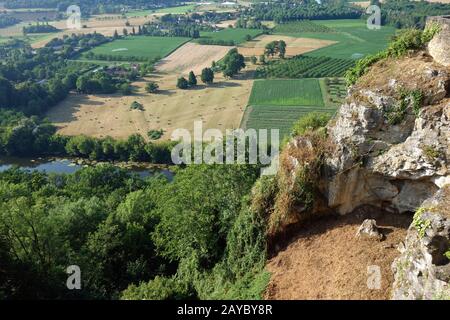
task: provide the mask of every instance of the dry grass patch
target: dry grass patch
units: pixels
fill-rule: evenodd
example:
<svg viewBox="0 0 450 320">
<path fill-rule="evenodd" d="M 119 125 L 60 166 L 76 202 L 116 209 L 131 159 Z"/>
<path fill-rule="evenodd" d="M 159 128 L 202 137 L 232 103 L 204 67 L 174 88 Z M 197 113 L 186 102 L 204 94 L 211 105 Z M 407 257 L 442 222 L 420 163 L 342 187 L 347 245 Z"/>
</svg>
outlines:
<svg viewBox="0 0 450 320">
<path fill-rule="evenodd" d="M 221 130 L 238 128 L 249 97 L 253 81 L 245 76 L 230 80 L 226 80 L 220 75 L 216 74 L 215 84 L 208 87 L 200 84 L 197 88 L 186 90 L 180 90 L 176 88 L 176 80 L 179 75 L 155 75 L 151 80 L 156 81 L 160 88 L 160 92 L 156 94 L 150 94 L 145 92 L 146 81 L 135 82 L 137 93 L 131 96 L 109 95 L 86 95 L 72 94 L 60 104 L 52 109 L 46 116 L 59 127 L 58 133 L 66 135 L 74 135 L 83 134 L 96 137 L 111 136 L 115 138 L 126 139 L 130 134 L 139 133 L 146 137 L 147 132 L 152 129 L 156 130 L 163 129 L 165 133 L 161 140 L 169 140 L 174 129 L 185 128 L 192 132 L 194 121 L 203 121 L 203 129 L 216 128 Z M 134 100 L 144 105 L 145 111 L 130 110 L 130 105 Z"/>
<path fill-rule="evenodd" d="M 239 52 L 245 56 L 258 56 L 264 54 L 264 49 L 267 44 L 273 41 L 284 40 L 287 46 L 286 49 L 286 57 L 294 56 L 316 50 L 330 45 L 336 43 L 335 41 L 325 40 L 306 38 L 299 38 L 287 36 L 277 35 L 263 35 L 256 38 L 251 41 L 247 42 L 238 48 Z"/>
<path fill-rule="evenodd" d="M 156 66 L 156 70 L 161 72 L 185 74 L 192 70 L 199 74 L 203 68 L 210 67 L 213 61 L 218 61 L 224 57 L 227 52 L 231 49 L 230 47 L 210 45 L 201 45 L 189 42 L 180 47 L 174 52 L 165 58 L 159 61 Z"/>
</svg>

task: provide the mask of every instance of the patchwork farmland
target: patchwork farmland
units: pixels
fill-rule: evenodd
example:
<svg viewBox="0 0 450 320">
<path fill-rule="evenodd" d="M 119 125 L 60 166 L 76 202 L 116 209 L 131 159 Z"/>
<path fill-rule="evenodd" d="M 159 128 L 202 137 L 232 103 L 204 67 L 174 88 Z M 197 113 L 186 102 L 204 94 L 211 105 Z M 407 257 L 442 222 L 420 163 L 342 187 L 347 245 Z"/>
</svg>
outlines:
<svg viewBox="0 0 450 320">
<path fill-rule="evenodd" d="M 258 68 L 256 72 L 256 78 L 307 78 L 330 77 L 342 77 L 346 71 L 354 65 L 354 61 L 349 59 L 338 59 L 327 57 L 310 57 L 301 55 L 287 60 L 281 60 L 272 62 L 265 66 Z"/>
<path fill-rule="evenodd" d="M 280 138 L 289 135 L 292 126 L 296 120 L 309 113 L 314 112 L 322 112 L 334 114 L 336 110 L 336 106 L 325 104 L 324 99 L 324 95 L 329 93 L 322 91 L 327 89 L 321 85 L 319 79 L 302 79 L 298 80 L 258 80 L 254 82 L 250 99 L 241 123 L 241 128 L 246 129 L 280 129 Z"/>
<path fill-rule="evenodd" d="M 327 46 L 308 53 L 307 56 L 314 56 L 318 57 L 323 56 L 342 59 L 358 59 L 368 54 L 372 54 L 381 51 L 386 47 L 389 40 L 395 33 L 396 28 L 389 26 L 382 26 L 380 30 L 371 30 L 367 28 L 365 20 L 353 19 L 344 19 L 340 20 L 316 20 L 310 23 L 318 24 L 317 31 L 306 31 L 301 27 L 296 28 L 295 25 L 291 27 L 279 26 L 275 28 L 274 33 L 278 35 L 288 35 L 294 37 L 320 39 L 324 40 L 335 41 L 333 45 Z M 328 31 L 321 31 L 323 26 Z"/>
</svg>

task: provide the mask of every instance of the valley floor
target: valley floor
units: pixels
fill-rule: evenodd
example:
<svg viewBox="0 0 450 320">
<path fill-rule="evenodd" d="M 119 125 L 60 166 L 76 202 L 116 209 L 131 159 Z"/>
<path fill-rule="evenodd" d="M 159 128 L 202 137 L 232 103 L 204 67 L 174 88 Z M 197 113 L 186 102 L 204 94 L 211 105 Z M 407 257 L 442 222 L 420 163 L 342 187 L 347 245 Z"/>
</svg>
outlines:
<svg viewBox="0 0 450 320">
<path fill-rule="evenodd" d="M 272 274 L 270 282 L 265 294 L 266 299 L 369 299 L 389 299 L 393 280 L 391 265 L 393 261 L 399 254 L 397 247 L 404 239 L 412 217 L 408 215 L 400 215 L 384 213 L 377 209 L 370 209 L 344 216 L 336 216 L 326 217 L 304 224 L 297 229 L 290 241 L 273 256 L 268 262 L 267 269 Z M 357 231 L 362 222 L 369 218 L 375 218 L 386 239 L 380 242 L 372 240 L 359 239 L 355 237 Z M 379 266 L 381 271 L 381 290 L 368 290 L 367 282 L 370 275 L 368 271 L 368 266 Z"/>
</svg>

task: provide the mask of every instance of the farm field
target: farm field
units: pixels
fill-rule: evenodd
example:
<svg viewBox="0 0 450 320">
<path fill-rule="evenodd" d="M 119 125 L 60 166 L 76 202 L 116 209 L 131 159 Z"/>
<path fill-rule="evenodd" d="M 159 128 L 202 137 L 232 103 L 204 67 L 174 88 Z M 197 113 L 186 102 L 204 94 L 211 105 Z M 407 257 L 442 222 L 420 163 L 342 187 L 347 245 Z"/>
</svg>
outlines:
<svg viewBox="0 0 450 320">
<path fill-rule="evenodd" d="M 332 45 L 318 49 L 308 53 L 309 56 L 325 56 L 343 59 L 356 59 L 366 55 L 378 52 L 385 48 L 391 36 L 395 34 L 395 28 L 388 26 L 382 26 L 380 30 L 367 30 L 366 21 L 357 19 L 344 19 L 342 20 L 315 20 L 314 23 L 326 27 L 336 32 L 284 32 L 280 33 L 275 30 L 275 34 L 294 36 L 294 37 L 309 38 L 333 41 L 338 42 Z"/>
<path fill-rule="evenodd" d="M 190 40 L 190 38 L 176 37 L 162 37 L 140 36 L 132 36 L 124 39 L 120 39 L 109 42 L 94 48 L 87 52 L 92 52 L 97 55 L 107 55 L 121 57 L 136 57 L 150 59 L 161 58 L 166 56 L 186 42 Z M 86 52 L 82 58 L 86 57 Z"/>
<path fill-rule="evenodd" d="M 331 77 L 342 77 L 347 70 L 354 65 L 354 60 L 348 59 L 336 59 L 328 57 L 310 57 L 301 55 L 285 60 L 278 60 L 271 62 L 267 65 L 258 67 L 256 74 L 256 78 L 308 78 Z"/>
<path fill-rule="evenodd" d="M 334 30 L 322 24 L 316 23 L 314 21 L 304 20 L 292 22 L 277 25 L 274 30 L 274 32 L 283 34 L 284 33 L 289 33 L 310 32 L 317 32 L 324 33 L 334 32 Z"/>
<path fill-rule="evenodd" d="M 341 105 L 347 94 L 347 87 L 344 78 L 325 78 L 321 79 L 318 79 L 322 90 L 325 106 L 333 106 L 337 107 Z"/>
<path fill-rule="evenodd" d="M 203 121 L 203 129 L 216 128 L 220 130 L 238 128 L 251 91 L 253 80 L 241 76 L 231 80 L 224 79 L 220 74 L 216 75 L 215 84 L 208 86 L 200 85 L 194 89 L 180 91 L 175 85 L 178 75 L 162 75 L 156 74 L 149 79 L 158 83 L 161 91 L 157 94 L 147 94 L 144 89 L 146 81 L 140 81 L 133 84 L 138 91 L 131 96 L 111 95 L 86 95 L 72 94 L 61 103 L 48 112 L 47 117 L 59 128 L 58 133 L 66 135 L 74 135 L 83 134 L 95 137 L 101 137 L 110 136 L 115 138 L 126 139 L 130 134 L 139 133 L 146 137 L 149 130 L 156 130 L 163 129 L 165 133 L 161 140 L 169 140 L 174 129 L 185 128 L 192 132 L 194 121 Z M 144 111 L 130 110 L 130 105 L 134 100 L 144 105 Z"/>
<path fill-rule="evenodd" d="M 321 83 L 322 79 L 301 79 L 299 80 L 256 80 L 254 83 L 248 105 L 241 122 L 241 128 L 246 129 L 250 128 L 257 129 L 280 129 L 280 138 L 289 135 L 292 126 L 296 120 L 309 113 L 319 111 L 334 114 L 338 105 L 332 103 L 335 91 L 325 86 L 325 82 Z"/>
<path fill-rule="evenodd" d="M 195 39 L 194 42 L 198 42 L 202 40 L 221 41 L 233 41 L 236 45 L 242 43 L 246 41 L 246 35 L 251 35 L 249 36 L 255 37 L 260 34 L 261 34 L 261 30 L 253 29 L 229 28 L 227 28 L 216 32 L 201 32 L 200 35 L 201 37 L 199 39 Z"/>
<path fill-rule="evenodd" d="M 230 49 L 230 47 L 213 45 L 204 45 L 188 42 L 163 59 L 158 62 L 155 67 L 158 72 L 168 73 L 187 74 L 192 70 L 197 74 L 201 73 L 201 70 L 206 67 L 210 67 L 213 61 L 218 61 L 223 58 Z"/>
<path fill-rule="evenodd" d="M 300 105 L 304 105 L 322 107 L 324 106 L 321 89 L 317 79 L 301 79 L 297 80 L 256 80 L 254 83 L 251 95 L 248 104 L 253 106 L 258 105 L 299 106 Z"/>
<path fill-rule="evenodd" d="M 318 111 L 326 113 L 333 114 L 336 112 L 336 108 L 322 108 L 306 106 L 248 106 L 245 111 L 242 122 L 241 128 L 246 129 L 252 128 L 257 130 L 262 129 L 280 129 L 280 139 L 290 134 L 293 124 L 299 119 L 309 113 Z"/>
<path fill-rule="evenodd" d="M 286 50 L 286 57 L 290 57 L 316 50 L 320 48 L 325 47 L 337 43 L 333 41 L 316 39 L 308 38 L 300 38 L 288 36 L 278 35 L 261 35 L 250 41 L 244 43 L 238 48 L 239 52 L 245 56 L 251 56 L 253 55 L 257 57 L 263 54 L 265 47 L 269 42 L 282 40 L 286 42 L 287 45 Z"/>
<path fill-rule="evenodd" d="M 106 36 L 113 36 L 115 29 L 121 34 L 123 29 L 125 28 L 130 32 L 133 26 L 141 25 L 152 19 L 143 17 L 131 18 L 128 19 L 130 26 L 128 27 L 125 26 L 125 20 L 116 15 L 98 15 L 86 20 L 82 20 L 82 24 L 86 26 L 86 27 L 79 30 L 68 30 L 66 24 L 66 20 L 54 21 L 50 22 L 51 25 L 63 31 L 49 34 L 35 35 L 29 35 L 30 41 L 33 48 L 41 48 L 53 38 L 56 37 L 61 37 L 64 35 L 71 35 L 72 33 L 81 34 L 93 33 L 94 31 L 102 34 Z M 22 27 L 28 25 L 28 22 L 23 22 L 16 25 L 0 29 L 0 38 L 11 37 L 21 39 L 23 39 Z"/>
</svg>

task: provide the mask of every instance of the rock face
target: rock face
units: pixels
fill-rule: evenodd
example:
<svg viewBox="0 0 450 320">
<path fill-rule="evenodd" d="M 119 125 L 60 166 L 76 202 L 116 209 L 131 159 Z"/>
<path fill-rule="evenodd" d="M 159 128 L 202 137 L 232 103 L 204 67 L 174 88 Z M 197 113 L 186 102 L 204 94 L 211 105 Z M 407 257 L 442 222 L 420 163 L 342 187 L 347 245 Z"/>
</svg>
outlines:
<svg viewBox="0 0 450 320">
<path fill-rule="evenodd" d="M 416 214 L 413 223 L 409 229 L 407 235 L 404 245 L 400 247 L 401 254 L 394 262 L 392 266 L 395 280 L 393 287 L 393 299 L 450 299 L 450 208 L 450 185 L 443 188 L 433 197 L 425 201 Z"/>
<path fill-rule="evenodd" d="M 431 56 L 439 63 L 445 66 L 450 66 L 450 16 L 446 16 L 442 17 L 430 17 L 427 21 L 427 25 L 436 24 L 441 25 L 441 30 L 439 34 L 430 42 L 428 46 L 428 50 Z"/>
<path fill-rule="evenodd" d="M 417 213 L 400 256 L 394 266 L 395 278 L 394 299 L 426 299 L 450 297 L 448 286 L 450 279 L 450 262 L 444 254 L 450 255 L 450 50 L 450 19 L 440 17 L 443 21 L 441 30 L 430 43 L 428 52 L 415 52 L 398 59 L 389 59 L 378 62 L 349 90 L 347 99 L 327 128 L 326 153 L 320 157 L 320 166 L 305 154 L 318 155 L 307 150 L 317 150 L 308 137 L 294 138 L 283 151 L 289 165 L 281 165 L 288 172 L 284 174 L 294 187 L 299 168 L 321 168 L 313 180 L 317 190 L 314 201 L 321 204 L 321 212 L 326 212 L 323 208 L 342 214 L 350 213 L 359 207 L 367 206 L 376 207 L 394 213 Z M 359 234 L 380 239 L 375 221 L 366 221 L 361 227 Z M 315 215 L 320 212 L 316 207 L 306 207 L 302 208 L 305 214 Z M 292 206 L 295 213 L 301 212 Z"/>
<path fill-rule="evenodd" d="M 374 219 L 365 219 L 359 228 L 357 232 L 356 236 L 360 238 L 372 239 L 380 241 L 383 240 L 384 236 L 380 231 Z"/>
<path fill-rule="evenodd" d="M 450 169 L 448 160 L 450 156 L 450 69 L 438 64 L 423 52 L 413 56 L 394 61 L 384 61 L 375 65 L 369 73 L 361 79 L 357 85 L 351 88 L 346 103 L 341 107 L 334 123 L 328 127 L 329 135 L 336 149 L 327 161 L 326 170 L 329 183 L 324 192 L 327 196 L 329 206 L 342 214 L 349 213 L 359 206 L 368 204 L 396 212 L 414 212 L 424 200 L 430 197 L 445 184 L 450 182 Z"/>
</svg>

